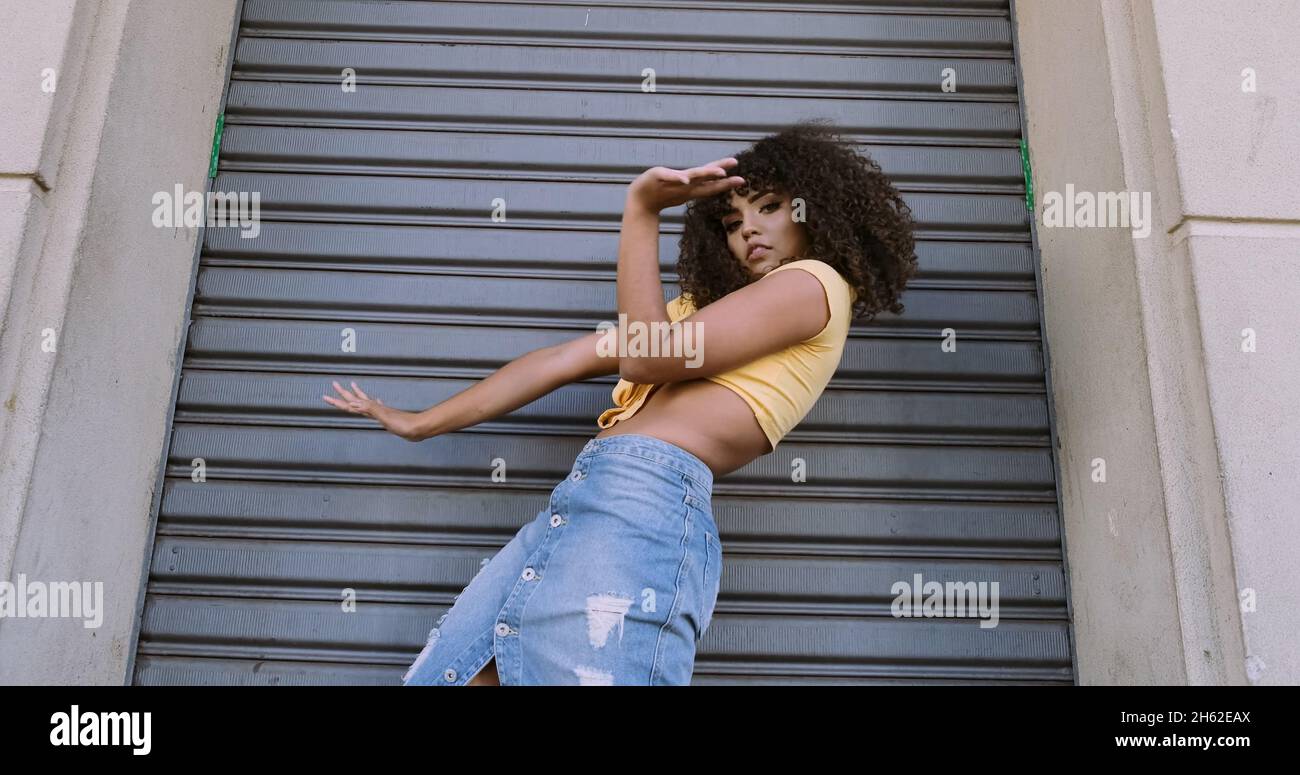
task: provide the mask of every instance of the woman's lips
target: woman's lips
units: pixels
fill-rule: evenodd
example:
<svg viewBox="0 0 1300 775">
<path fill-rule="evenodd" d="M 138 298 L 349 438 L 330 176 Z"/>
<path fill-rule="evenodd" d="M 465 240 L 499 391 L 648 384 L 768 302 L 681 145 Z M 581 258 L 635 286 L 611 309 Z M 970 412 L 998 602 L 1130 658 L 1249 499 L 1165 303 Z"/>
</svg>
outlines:
<svg viewBox="0 0 1300 775">
<path fill-rule="evenodd" d="M 752 261 L 766 257 L 770 252 L 769 248 L 759 246 L 749 253 L 748 260 Z"/>
</svg>

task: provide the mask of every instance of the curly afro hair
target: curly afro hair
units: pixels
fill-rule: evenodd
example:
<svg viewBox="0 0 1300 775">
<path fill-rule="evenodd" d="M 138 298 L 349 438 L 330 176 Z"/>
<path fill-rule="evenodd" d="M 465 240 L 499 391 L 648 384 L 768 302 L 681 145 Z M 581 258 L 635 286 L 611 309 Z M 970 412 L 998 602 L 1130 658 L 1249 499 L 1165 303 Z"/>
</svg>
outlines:
<svg viewBox="0 0 1300 775">
<path fill-rule="evenodd" d="M 852 316 L 870 322 L 882 309 L 898 315 L 904 309 L 898 298 L 917 269 L 911 212 L 876 161 L 861 154 L 826 126 L 808 118 L 754 143 L 752 147 L 735 155 L 738 163 L 728 174 L 745 177 L 746 185 L 733 190 L 742 197 L 771 186 L 784 196 L 803 199 L 808 252 L 781 262 L 814 257 L 835 268 L 856 292 Z M 687 203 L 677 265 L 682 293 L 700 309 L 756 279 L 730 253 L 721 220 L 730 206 L 731 190 Z"/>
</svg>

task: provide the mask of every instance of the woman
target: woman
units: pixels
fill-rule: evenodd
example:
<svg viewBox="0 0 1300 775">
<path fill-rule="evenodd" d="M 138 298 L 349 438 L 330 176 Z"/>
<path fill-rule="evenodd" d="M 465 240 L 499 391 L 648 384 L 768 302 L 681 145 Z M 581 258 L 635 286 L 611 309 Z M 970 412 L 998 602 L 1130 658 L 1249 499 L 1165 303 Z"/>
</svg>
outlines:
<svg viewBox="0 0 1300 775">
<path fill-rule="evenodd" d="M 711 620 L 720 584 L 722 554 L 710 503 L 713 480 L 771 451 L 811 408 L 838 366 L 851 319 L 902 310 L 899 295 L 916 271 L 911 212 L 875 162 L 858 154 L 824 126 L 804 120 L 737 155 L 683 171 L 656 166 L 640 175 L 627 189 L 616 276 L 620 326 L 526 354 L 462 393 L 420 413 L 401 412 L 370 398 L 355 384 L 323 400 L 341 409 L 370 416 L 401 437 L 416 441 L 506 414 L 569 382 L 618 373 L 613 407 L 597 419 L 601 430 L 584 448 L 544 509 L 481 569 L 430 633 L 426 646 L 403 677 L 404 685 L 585 684 L 688 684 L 697 647 Z M 664 305 L 657 253 L 660 210 L 688 203 L 678 263 L 682 294 Z M 632 340 L 650 330 L 658 348 L 636 350 Z"/>
</svg>

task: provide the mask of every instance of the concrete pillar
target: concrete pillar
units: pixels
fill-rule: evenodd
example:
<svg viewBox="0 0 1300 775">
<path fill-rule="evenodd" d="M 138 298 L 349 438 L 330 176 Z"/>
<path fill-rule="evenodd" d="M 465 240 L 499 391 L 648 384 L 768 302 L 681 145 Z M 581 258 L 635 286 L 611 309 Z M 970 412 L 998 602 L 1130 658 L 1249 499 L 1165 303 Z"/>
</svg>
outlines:
<svg viewBox="0 0 1300 775">
<path fill-rule="evenodd" d="M 1105 0 L 1075 3 L 1017 0 L 1016 12 L 1041 255 L 1045 320 L 1061 452 L 1063 515 L 1082 684 L 1294 684 L 1300 682 L 1300 652 L 1292 640 L 1300 628 L 1300 487 L 1297 466 L 1300 305 L 1300 148 L 1293 131 L 1300 122 L 1300 87 L 1292 50 L 1300 32 L 1300 10 L 1290 0 Z M 1050 197 L 1071 187 L 1076 197 L 1119 192 L 1151 195 L 1146 235 L 1137 223 L 1092 227 L 1048 225 Z"/>
<path fill-rule="evenodd" d="M 0 6 L 0 209 L 0 579 L 13 583 L 102 582 L 103 606 L 99 627 L 87 628 L 81 618 L 0 618 L 0 683 L 124 684 L 152 538 L 151 506 L 157 485 L 195 261 L 198 228 L 159 229 L 152 224 L 155 191 L 204 190 L 237 0 L 178 3 L 167 0 L 4 0 Z"/>
</svg>

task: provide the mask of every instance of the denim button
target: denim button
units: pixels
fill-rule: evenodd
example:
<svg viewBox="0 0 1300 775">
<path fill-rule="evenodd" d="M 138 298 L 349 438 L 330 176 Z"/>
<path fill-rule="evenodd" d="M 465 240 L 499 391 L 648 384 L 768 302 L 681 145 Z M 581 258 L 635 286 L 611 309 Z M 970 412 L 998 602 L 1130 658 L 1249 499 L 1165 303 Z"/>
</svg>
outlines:
<svg viewBox="0 0 1300 775">
<path fill-rule="evenodd" d="M 526 567 L 521 575 L 524 580 L 531 580 L 536 577 L 536 573 L 532 567 Z"/>
<path fill-rule="evenodd" d="M 510 633 L 510 629 L 509 625 L 503 622 L 499 622 L 495 627 L 495 633 L 500 636 L 505 636 Z"/>
<path fill-rule="evenodd" d="M 444 673 L 444 677 L 448 682 L 452 682 L 456 680 L 457 674 L 455 670 L 448 668 Z"/>
<path fill-rule="evenodd" d="M 550 525 L 553 527 L 557 527 L 563 523 L 563 518 L 558 514 L 553 514 L 550 519 Z"/>
<path fill-rule="evenodd" d="M 574 471 L 570 478 L 575 481 L 582 479 L 583 475 L 581 471 Z"/>
</svg>

